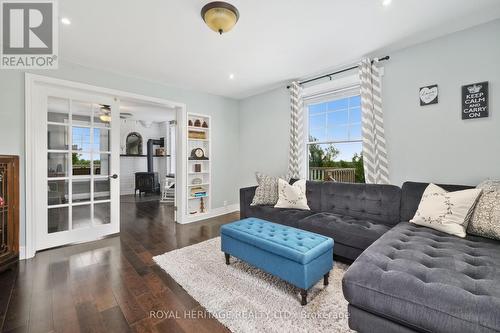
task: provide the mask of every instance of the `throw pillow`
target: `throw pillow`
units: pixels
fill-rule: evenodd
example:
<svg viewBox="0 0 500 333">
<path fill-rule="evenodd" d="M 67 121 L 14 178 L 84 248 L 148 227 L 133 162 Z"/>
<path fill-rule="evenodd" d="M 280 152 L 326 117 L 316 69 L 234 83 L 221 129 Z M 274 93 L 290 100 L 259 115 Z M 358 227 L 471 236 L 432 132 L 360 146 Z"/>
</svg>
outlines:
<svg viewBox="0 0 500 333">
<path fill-rule="evenodd" d="M 477 188 L 483 191 L 477 202 L 476 206 L 467 230 L 468 233 L 484 237 L 500 240 L 500 181 L 495 181 L 487 180 L 478 185 Z"/>
<path fill-rule="evenodd" d="M 466 236 L 466 229 L 477 199 L 481 193 L 481 189 L 471 189 L 453 192 L 449 192 L 434 184 L 429 184 L 423 194 L 416 213 L 410 222 L 415 224 L 424 226 L 457 236 L 462 238 Z"/>
<path fill-rule="evenodd" d="M 279 197 L 277 202 L 274 208 L 291 208 L 305 210 L 310 210 L 310 209 L 307 203 L 306 190 L 306 180 L 300 180 L 296 181 L 292 186 L 286 181 L 282 179 L 279 179 L 278 184 L 278 191 Z"/>
<path fill-rule="evenodd" d="M 255 193 L 251 206 L 262 205 L 275 205 L 278 200 L 278 181 L 279 177 L 268 176 L 261 173 L 257 172 L 256 177 L 258 185 L 256 189 Z"/>
</svg>

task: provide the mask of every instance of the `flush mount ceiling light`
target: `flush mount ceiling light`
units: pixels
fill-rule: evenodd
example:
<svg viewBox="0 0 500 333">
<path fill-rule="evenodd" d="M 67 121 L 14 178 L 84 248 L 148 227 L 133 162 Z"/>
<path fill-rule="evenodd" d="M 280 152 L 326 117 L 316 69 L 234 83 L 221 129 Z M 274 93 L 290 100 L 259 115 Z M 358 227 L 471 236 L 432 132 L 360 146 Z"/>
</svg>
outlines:
<svg viewBox="0 0 500 333">
<path fill-rule="evenodd" d="M 382 3 L 382 5 L 387 7 L 388 6 L 392 3 L 392 0 L 383 0 Z"/>
<path fill-rule="evenodd" d="M 71 24 L 71 20 L 69 18 L 65 17 L 64 16 L 61 20 L 61 24 L 62 23 L 66 25 L 70 25 Z"/>
<path fill-rule="evenodd" d="M 220 1 L 215 1 L 207 4 L 202 8 L 201 13 L 202 18 L 210 29 L 221 34 L 225 33 L 231 30 L 237 22 L 239 18 L 239 12 L 236 7 L 228 3 Z"/>
</svg>

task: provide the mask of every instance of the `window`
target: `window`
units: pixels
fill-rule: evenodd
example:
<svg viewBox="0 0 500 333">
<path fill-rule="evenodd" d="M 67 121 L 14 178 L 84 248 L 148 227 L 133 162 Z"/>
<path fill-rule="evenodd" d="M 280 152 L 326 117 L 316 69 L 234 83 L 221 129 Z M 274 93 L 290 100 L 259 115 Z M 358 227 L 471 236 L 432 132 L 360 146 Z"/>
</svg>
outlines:
<svg viewBox="0 0 500 333">
<path fill-rule="evenodd" d="M 329 95 L 320 99 L 311 100 L 306 106 L 308 113 L 308 139 L 307 144 L 309 171 L 309 180 L 334 180 L 344 182 L 364 182 L 364 176 L 362 156 L 361 111 L 361 100 L 359 90 L 348 93 Z"/>
</svg>

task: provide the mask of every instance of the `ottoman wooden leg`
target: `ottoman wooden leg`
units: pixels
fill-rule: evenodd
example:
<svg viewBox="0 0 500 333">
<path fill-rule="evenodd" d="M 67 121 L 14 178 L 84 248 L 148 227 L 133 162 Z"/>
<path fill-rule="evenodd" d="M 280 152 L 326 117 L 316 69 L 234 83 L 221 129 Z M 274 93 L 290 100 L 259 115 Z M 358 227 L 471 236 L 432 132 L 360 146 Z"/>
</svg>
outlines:
<svg viewBox="0 0 500 333">
<path fill-rule="evenodd" d="M 302 289 L 300 290 L 301 300 L 301 304 L 302 306 L 307 305 L 307 294 L 308 294 L 307 290 Z"/>
<path fill-rule="evenodd" d="M 329 284 L 329 272 L 325 274 L 324 277 L 324 286 L 330 285 Z"/>
<path fill-rule="evenodd" d="M 226 253 L 225 254 L 225 259 L 226 265 L 229 265 L 230 263 L 230 254 Z"/>
</svg>

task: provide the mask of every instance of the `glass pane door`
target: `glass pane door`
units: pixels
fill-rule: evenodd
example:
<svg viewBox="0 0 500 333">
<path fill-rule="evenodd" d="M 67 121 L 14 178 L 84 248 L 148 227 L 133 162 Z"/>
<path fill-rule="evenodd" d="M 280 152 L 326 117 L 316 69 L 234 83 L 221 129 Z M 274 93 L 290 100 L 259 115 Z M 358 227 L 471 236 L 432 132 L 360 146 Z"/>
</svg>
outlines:
<svg viewBox="0 0 500 333">
<path fill-rule="evenodd" d="M 47 95 L 46 144 L 47 177 L 46 181 L 47 195 L 47 221 L 44 232 L 46 236 L 38 248 L 45 248 L 77 241 L 96 239 L 103 235 L 119 230 L 118 212 L 119 208 L 119 185 L 117 177 L 118 166 L 112 163 L 118 160 L 118 150 L 113 148 L 119 144 L 119 127 L 113 128 L 113 119 L 117 118 L 118 112 L 112 103 L 106 104 L 75 97 L 65 98 Z"/>
</svg>

